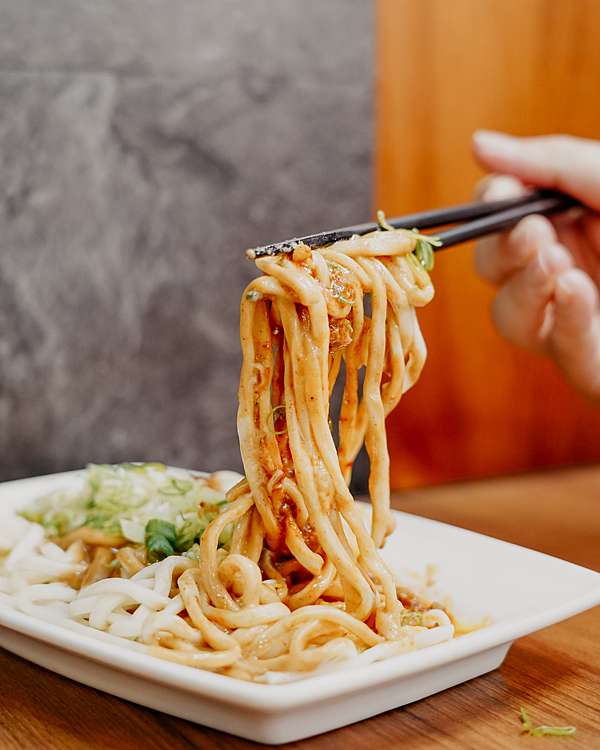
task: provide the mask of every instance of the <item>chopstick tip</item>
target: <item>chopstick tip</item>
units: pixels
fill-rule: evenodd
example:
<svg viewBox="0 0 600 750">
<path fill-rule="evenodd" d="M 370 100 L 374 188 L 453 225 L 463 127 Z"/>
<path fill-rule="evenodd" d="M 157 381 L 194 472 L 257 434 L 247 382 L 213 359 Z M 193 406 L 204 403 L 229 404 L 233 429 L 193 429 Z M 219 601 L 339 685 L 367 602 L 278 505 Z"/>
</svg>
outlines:
<svg viewBox="0 0 600 750">
<path fill-rule="evenodd" d="M 292 253 L 295 248 L 300 244 L 299 240 L 294 239 L 285 242 L 252 248 L 245 251 L 245 254 L 248 259 L 253 261 L 267 257 L 272 257 Z"/>
</svg>

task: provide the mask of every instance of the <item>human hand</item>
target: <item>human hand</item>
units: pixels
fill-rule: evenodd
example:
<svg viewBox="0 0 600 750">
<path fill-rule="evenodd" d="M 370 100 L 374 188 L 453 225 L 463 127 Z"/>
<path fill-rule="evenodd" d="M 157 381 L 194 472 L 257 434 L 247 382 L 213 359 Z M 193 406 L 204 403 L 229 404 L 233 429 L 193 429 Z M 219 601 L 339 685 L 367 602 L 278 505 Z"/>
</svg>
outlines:
<svg viewBox="0 0 600 750">
<path fill-rule="evenodd" d="M 480 184 L 479 193 L 484 200 L 495 200 L 517 196 L 529 187 L 555 188 L 578 198 L 589 210 L 574 210 L 551 220 L 541 216 L 531 216 L 524 219 L 510 232 L 482 240 L 475 250 L 476 268 L 480 276 L 499 287 L 492 308 L 492 316 L 499 333 L 513 343 L 532 351 L 549 355 L 574 385 L 588 395 L 600 397 L 600 142 L 564 136 L 517 138 L 489 131 L 477 131 L 473 137 L 473 150 L 478 163 L 493 173 Z"/>
</svg>

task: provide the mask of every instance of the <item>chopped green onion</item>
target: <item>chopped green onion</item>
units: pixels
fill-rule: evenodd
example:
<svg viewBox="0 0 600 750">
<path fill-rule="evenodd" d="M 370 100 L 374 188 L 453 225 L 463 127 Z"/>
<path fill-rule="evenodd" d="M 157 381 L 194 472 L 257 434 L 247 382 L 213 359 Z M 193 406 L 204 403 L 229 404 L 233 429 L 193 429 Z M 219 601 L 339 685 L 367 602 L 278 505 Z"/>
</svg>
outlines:
<svg viewBox="0 0 600 750">
<path fill-rule="evenodd" d="M 332 283 L 330 291 L 333 297 L 341 302 L 341 303 L 349 305 L 353 305 L 353 301 L 345 296 L 346 287 L 336 282 Z"/>
<path fill-rule="evenodd" d="M 442 246 L 442 242 L 437 236 L 423 234 L 416 228 L 409 230 L 398 230 L 408 232 L 416 241 L 412 257 L 416 258 L 423 268 L 428 271 L 432 270 L 434 266 L 434 256 L 433 247 L 438 247 Z M 377 210 L 377 223 L 380 229 L 388 231 L 397 231 L 386 219 L 383 211 Z M 411 254 L 406 257 L 411 257 Z"/>
<path fill-rule="evenodd" d="M 139 521 L 133 521 L 123 517 L 120 521 L 121 533 L 127 539 L 137 544 L 143 544 L 145 539 L 145 524 Z"/>
<path fill-rule="evenodd" d="M 156 562 L 175 553 L 176 539 L 176 529 L 174 524 L 163 520 L 154 518 L 148 521 L 145 528 L 145 544 L 147 555 L 149 562 Z"/>
<path fill-rule="evenodd" d="M 348 297 L 346 293 L 348 288 L 346 284 L 343 282 L 343 278 L 349 279 L 349 271 L 337 262 L 328 260 L 327 263 L 328 268 L 332 276 L 330 291 L 332 296 L 343 304 L 352 305 L 354 304 L 353 300 Z"/>
<path fill-rule="evenodd" d="M 196 543 L 197 543 L 211 520 L 217 515 L 215 514 L 204 514 L 203 518 L 198 517 L 190 519 L 184 522 L 177 532 L 175 547 L 180 553 L 188 550 Z"/>
<path fill-rule="evenodd" d="M 384 211 L 379 209 L 376 213 L 377 219 L 377 223 L 380 229 L 388 231 L 393 231 L 396 229 L 387 222 Z"/>
<path fill-rule="evenodd" d="M 119 520 L 114 518 L 110 515 L 96 512 L 88 515 L 84 522 L 84 526 L 101 530 L 107 533 L 121 535 L 121 528 Z"/>
<path fill-rule="evenodd" d="M 164 537 L 159 536 L 155 536 L 147 539 L 145 544 L 146 548 L 147 558 L 150 563 L 158 562 L 174 554 L 175 550 Z"/>
<path fill-rule="evenodd" d="M 429 244 L 435 247 L 441 247 L 443 244 L 441 240 L 437 236 L 424 234 L 419 231 L 418 228 L 414 228 L 409 230 L 414 238 L 424 240 Z"/>
<path fill-rule="evenodd" d="M 176 532 L 175 525 L 169 522 L 157 518 L 153 518 L 148 521 L 145 528 L 145 535 L 157 535 L 164 536 L 170 543 L 174 545 L 176 540 Z"/>
<path fill-rule="evenodd" d="M 183 470 L 167 467 L 161 463 L 126 463 L 113 465 L 89 465 L 78 482 L 39 498 L 19 512 L 25 519 L 43 526 L 50 537 L 60 537 L 82 526 L 88 526 L 115 535 L 123 536 L 131 542 L 144 545 L 146 524 L 151 520 L 159 519 L 174 524 L 178 537 L 195 532 L 182 548 L 186 550 L 227 503 L 223 492 L 211 487 L 204 478 Z M 187 525 L 189 519 L 194 521 L 194 530 Z M 166 548 L 159 553 L 166 553 Z"/>
<path fill-rule="evenodd" d="M 149 469 L 153 469 L 161 472 L 165 472 L 167 468 L 165 464 L 158 462 L 147 462 L 143 463 L 132 462 L 120 464 L 122 468 L 140 473 L 145 473 Z"/>
<path fill-rule="evenodd" d="M 418 239 L 413 252 L 416 258 L 427 271 L 433 270 L 434 265 L 434 254 L 432 245 L 429 242 L 422 239 Z"/>
<path fill-rule="evenodd" d="M 423 612 L 410 611 L 402 612 L 400 623 L 403 626 L 423 626 Z"/>
<path fill-rule="evenodd" d="M 200 557 L 200 546 L 198 543 L 194 543 L 190 548 L 183 552 L 183 556 L 196 561 L 199 561 Z"/>
<path fill-rule="evenodd" d="M 180 480 L 171 476 L 168 484 L 161 487 L 160 492 L 166 495 L 184 495 L 192 489 L 193 483 L 188 480 Z"/>
<path fill-rule="evenodd" d="M 572 726 L 552 726 L 544 725 L 534 726 L 527 712 L 523 706 L 520 706 L 519 718 L 522 724 L 522 732 L 530 735 L 531 736 L 571 736 L 576 733 L 576 727 Z"/>
</svg>

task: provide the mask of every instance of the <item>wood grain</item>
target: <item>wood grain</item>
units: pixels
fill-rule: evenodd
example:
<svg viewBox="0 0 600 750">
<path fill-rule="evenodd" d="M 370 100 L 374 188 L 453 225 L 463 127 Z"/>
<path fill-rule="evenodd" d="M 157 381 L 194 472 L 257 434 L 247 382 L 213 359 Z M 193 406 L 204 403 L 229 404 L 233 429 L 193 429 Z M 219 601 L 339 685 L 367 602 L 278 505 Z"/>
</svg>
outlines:
<svg viewBox="0 0 600 750">
<path fill-rule="evenodd" d="M 562 132 L 597 138 L 600 133 L 600 99 L 595 94 L 600 63 L 600 3 L 589 0 L 418 0 L 378 0 L 376 204 L 390 215 L 468 200 L 480 174 L 470 155 L 470 136 L 477 127 L 496 128 L 519 134 Z M 499 340 L 487 314 L 493 291 L 474 276 L 468 246 L 439 254 L 433 276 L 437 298 L 420 316 L 430 355 L 422 379 L 389 420 L 393 486 L 403 487 L 583 462 L 600 458 L 600 410 L 576 395 L 549 363 L 530 356 Z"/>
<path fill-rule="evenodd" d="M 381 746 L 409 747 L 413 750 L 507 750 L 529 747 L 537 741 L 519 734 L 518 708 L 523 703 L 537 723 L 576 724 L 578 734 L 573 738 L 544 740 L 553 746 L 582 750 L 600 747 L 600 608 L 516 642 L 501 669 L 416 703 L 326 735 L 283 747 L 306 750 L 380 750 Z M 0 650 L 0 749 L 5 750 L 116 750 L 136 748 L 147 750 L 250 748 L 256 744 L 133 705 L 58 676 Z M 395 497 L 394 507 L 460 525 L 541 550 L 600 570 L 600 514 L 597 507 L 600 494 L 600 471 L 596 467 L 411 491 Z"/>
</svg>

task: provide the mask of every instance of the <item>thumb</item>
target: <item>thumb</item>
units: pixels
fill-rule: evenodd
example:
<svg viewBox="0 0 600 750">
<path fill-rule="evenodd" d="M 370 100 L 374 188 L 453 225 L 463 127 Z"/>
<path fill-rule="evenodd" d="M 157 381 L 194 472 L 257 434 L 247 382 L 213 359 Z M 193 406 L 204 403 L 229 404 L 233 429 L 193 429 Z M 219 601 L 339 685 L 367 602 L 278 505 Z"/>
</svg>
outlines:
<svg viewBox="0 0 600 750">
<path fill-rule="evenodd" d="M 476 159 L 486 169 L 514 176 L 524 182 L 541 187 L 555 188 L 572 195 L 593 209 L 600 211 L 600 142 L 561 135 L 531 137 L 521 138 L 493 131 L 481 130 L 473 134 L 473 148 Z"/>
</svg>

